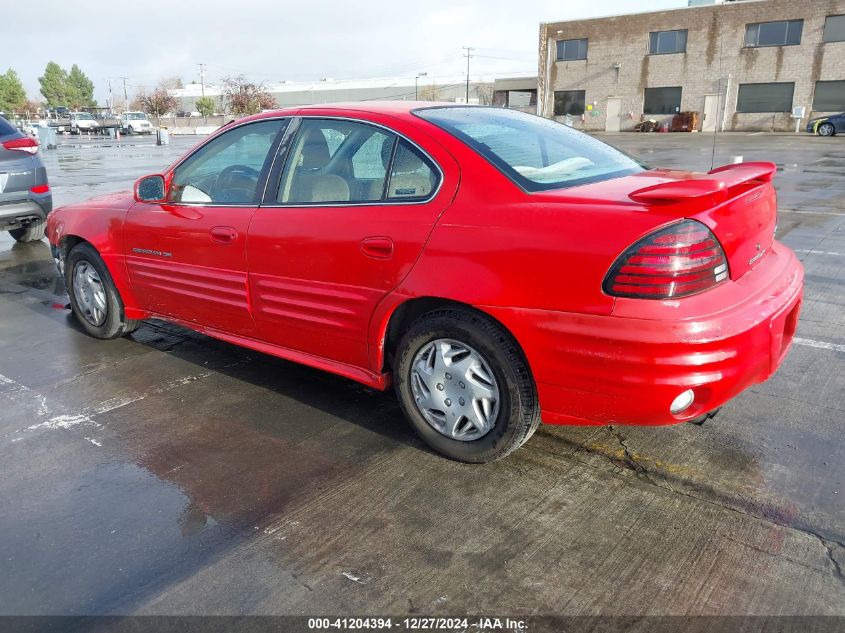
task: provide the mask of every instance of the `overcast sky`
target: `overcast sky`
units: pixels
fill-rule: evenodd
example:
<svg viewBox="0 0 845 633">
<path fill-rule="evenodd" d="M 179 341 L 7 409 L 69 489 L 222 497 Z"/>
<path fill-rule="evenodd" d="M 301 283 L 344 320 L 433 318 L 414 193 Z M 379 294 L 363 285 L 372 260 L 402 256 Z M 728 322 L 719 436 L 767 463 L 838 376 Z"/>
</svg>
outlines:
<svg viewBox="0 0 845 633">
<path fill-rule="evenodd" d="M 102 103 L 108 95 L 108 78 L 112 79 L 115 92 L 122 91 L 122 77 L 127 77 L 130 97 L 141 87 L 153 88 L 163 76 L 179 76 L 187 83 L 199 79 L 197 63 L 207 64 L 206 83 L 216 83 L 222 76 L 243 74 L 256 81 L 271 83 L 283 80 L 350 79 L 380 77 L 412 77 L 420 71 L 433 76 L 463 74 L 465 67 L 461 46 L 476 47 L 470 73 L 503 75 L 535 74 L 539 23 L 686 6 L 686 0 L 646 0 L 642 4 L 627 0 L 435 0 L 404 2 L 397 0 L 346 1 L 214 0 L 132 0 L 128 2 L 87 1 L 4 2 L 0 43 L 0 73 L 10 66 L 19 73 L 31 98 L 40 98 L 38 80 L 49 60 L 69 69 L 76 62 L 95 84 L 95 97 Z"/>
</svg>

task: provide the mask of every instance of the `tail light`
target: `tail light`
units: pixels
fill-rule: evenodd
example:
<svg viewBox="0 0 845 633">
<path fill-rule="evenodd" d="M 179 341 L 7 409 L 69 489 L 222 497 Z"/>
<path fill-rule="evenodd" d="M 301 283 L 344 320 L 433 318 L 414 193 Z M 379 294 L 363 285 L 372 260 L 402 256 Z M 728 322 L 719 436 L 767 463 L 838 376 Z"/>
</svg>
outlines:
<svg viewBox="0 0 845 633">
<path fill-rule="evenodd" d="M 722 248 L 717 239 L 705 225 L 691 220 L 685 220 L 647 236 L 626 250 L 612 266 L 603 284 L 604 291 L 611 296 L 656 299 L 667 299 L 684 297 L 699 293 L 714 287 L 728 278 L 728 265 Z"/>
<path fill-rule="evenodd" d="M 10 140 L 2 143 L 2 148 L 9 150 L 22 151 L 34 155 L 38 150 L 38 142 L 31 138 L 26 137 Z"/>
<path fill-rule="evenodd" d="M 40 185 L 33 186 L 30 190 L 31 192 L 37 194 L 44 194 L 50 191 L 49 184 L 44 184 Z"/>
</svg>

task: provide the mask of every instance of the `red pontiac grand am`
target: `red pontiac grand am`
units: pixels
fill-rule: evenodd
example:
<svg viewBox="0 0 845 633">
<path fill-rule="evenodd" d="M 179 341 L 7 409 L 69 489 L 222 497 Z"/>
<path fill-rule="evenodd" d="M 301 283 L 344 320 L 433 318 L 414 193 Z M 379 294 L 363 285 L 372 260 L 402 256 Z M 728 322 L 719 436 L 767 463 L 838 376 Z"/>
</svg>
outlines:
<svg viewBox="0 0 845 633">
<path fill-rule="evenodd" d="M 284 109 L 229 123 L 161 174 L 140 178 L 132 192 L 112 194 L 55 210 L 48 218 L 48 237 L 69 291 L 73 313 L 90 335 L 105 339 L 131 333 L 143 318 L 165 319 L 230 342 L 332 372 L 384 391 L 392 382 L 408 421 L 429 446 L 450 458 L 482 463 L 502 457 L 526 442 L 540 423 L 661 425 L 700 419 L 751 385 L 767 379 L 784 359 L 795 332 L 802 295 L 803 270 L 792 251 L 774 240 L 777 218 L 773 163 L 736 163 L 703 174 L 648 168 L 600 141 L 550 120 L 505 109 L 425 103 L 381 102 Z"/>
</svg>

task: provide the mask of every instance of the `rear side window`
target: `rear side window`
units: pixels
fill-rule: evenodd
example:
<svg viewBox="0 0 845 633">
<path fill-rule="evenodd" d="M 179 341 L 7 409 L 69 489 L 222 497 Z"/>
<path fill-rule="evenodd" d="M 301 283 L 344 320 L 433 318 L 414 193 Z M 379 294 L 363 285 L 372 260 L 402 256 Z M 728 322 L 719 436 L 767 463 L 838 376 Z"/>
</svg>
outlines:
<svg viewBox="0 0 845 633">
<path fill-rule="evenodd" d="M 396 150 L 392 166 L 388 188 L 388 200 L 420 200 L 429 197 L 437 184 L 437 174 L 431 162 L 417 149 L 402 139 Z"/>
<path fill-rule="evenodd" d="M 4 117 L 0 116 L 0 136 L 5 136 L 14 133 L 16 130 Z"/>
<path fill-rule="evenodd" d="M 605 180 L 642 171 L 643 167 L 631 158 L 606 144 L 569 127 L 544 118 L 512 110 L 471 106 L 467 107 L 437 107 L 414 110 L 416 115 L 442 128 L 467 144 L 524 189 L 531 192 L 572 186 Z"/>
</svg>

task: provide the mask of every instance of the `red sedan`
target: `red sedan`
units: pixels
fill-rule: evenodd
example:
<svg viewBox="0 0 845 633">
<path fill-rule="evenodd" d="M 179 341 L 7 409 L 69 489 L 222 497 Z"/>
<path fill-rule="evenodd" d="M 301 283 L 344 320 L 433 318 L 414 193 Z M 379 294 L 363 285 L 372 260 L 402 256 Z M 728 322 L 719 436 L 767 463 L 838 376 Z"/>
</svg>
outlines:
<svg viewBox="0 0 845 633">
<path fill-rule="evenodd" d="M 49 216 L 48 236 L 68 288 L 74 314 L 90 335 L 105 339 L 128 334 L 145 318 L 165 319 L 230 342 L 346 376 L 379 390 L 394 385 L 404 412 L 417 433 L 436 451 L 462 461 L 483 462 L 503 457 L 528 439 L 540 423 L 661 425 L 700 419 L 746 388 L 769 377 L 783 361 L 795 332 L 802 295 L 803 271 L 793 252 L 774 240 L 777 218 L 773 163 L 732 164 L 704 174 L 649 168 L 591 137 L 545 119 L 504 109 L 400 102 L 294 108 L 263 114 L 226 125 L 161 174 L 139 179 L 133 192 L 113 194 L 58 209 Z"/>
</svg>

